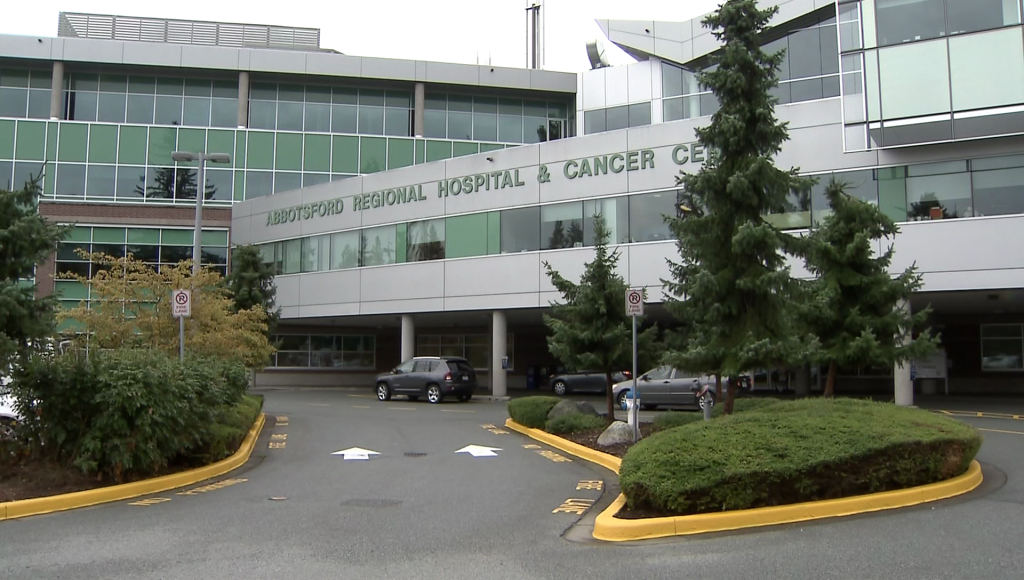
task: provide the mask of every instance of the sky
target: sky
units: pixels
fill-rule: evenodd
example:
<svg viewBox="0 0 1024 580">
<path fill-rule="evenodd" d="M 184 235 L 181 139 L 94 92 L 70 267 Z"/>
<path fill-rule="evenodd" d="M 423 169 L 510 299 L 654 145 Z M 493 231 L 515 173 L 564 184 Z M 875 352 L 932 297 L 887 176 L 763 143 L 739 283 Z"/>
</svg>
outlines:
<svg viewBox="0 0 1024 580">
<path fill-rule="evenodd" d="M 526 66 L 526 11 L 529 0 L 336 0 L 330 3 L 320 0 L 251 0 L 245 3 L 235 0 L 179 0 L 172 2 L 141 2 L 137 0 L 8 0 L 2 11 L 0 33 L 56 37 L 59 11 L 280 25 L 321 28 L 321 46 L 352 55 L 521 67 Z M 684 21 L 715 9 L 719 0 L 532 0 L 542 4 L 545 37 L 544 69 L 577 72 L 590 68 L 585 47 L 589 39 L 602 39 L 611 64 L 624 64 L 634 60 L 605 39 L 594 19 L 622 19 Z"/>
</svg>

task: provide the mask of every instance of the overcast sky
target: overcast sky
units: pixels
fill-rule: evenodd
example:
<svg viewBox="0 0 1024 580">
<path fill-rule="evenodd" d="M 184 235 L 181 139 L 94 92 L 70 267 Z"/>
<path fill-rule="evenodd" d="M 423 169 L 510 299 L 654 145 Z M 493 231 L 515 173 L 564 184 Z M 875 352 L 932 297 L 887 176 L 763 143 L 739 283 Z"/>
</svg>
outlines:
<svg viewBox="0 0 1024 580">
<path fill-rule="evenodd" d="M 3 0 L 0 33 L 45 36 L 56 36 L 59 11 L 313 27 L 321 29 L 321 46 L 354 55 L 453 62 L 490 64 L 521 67 L 526 65 L 526 0 L 336 0 L 332 3 L 321 0 L 219 0 L 182 0 L 162 2 L 141 2 L 137 0 Z M 715 9 L 719 0 L 533 0 L 541 3 L 545 18 L 546 60 L 544 68 L 576 72 L 590 68 L 584 44 L 594 38 L 603 38 L 611 64 L 623 64 L 633 60 L 608 42 L 595 22 L 595 18 L 684 21 Z"/>
</svg>

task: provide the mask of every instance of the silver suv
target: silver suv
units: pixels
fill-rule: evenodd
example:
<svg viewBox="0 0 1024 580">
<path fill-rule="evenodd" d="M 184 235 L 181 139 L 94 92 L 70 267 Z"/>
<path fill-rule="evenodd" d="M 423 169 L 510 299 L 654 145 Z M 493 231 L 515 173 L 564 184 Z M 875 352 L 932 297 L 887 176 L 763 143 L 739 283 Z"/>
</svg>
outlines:
<svg viewBox="0 0 1024 580">
<path fill-rule="evenodd" d="M 461 403 L 470 400 L 477 387 L 477 379 L 475 371 L 466 359 L 458 357 L 414 357 L 391 370 L 389 373 L 379 375 L 376 380 L 376 391 L 379 401 L 389 401 L 393 395 L 406 395 L 410 401 L 416 401 L 423 395 L 432 404 L 441 403 L 446 397 L 455 396 Z"/>
</svg>

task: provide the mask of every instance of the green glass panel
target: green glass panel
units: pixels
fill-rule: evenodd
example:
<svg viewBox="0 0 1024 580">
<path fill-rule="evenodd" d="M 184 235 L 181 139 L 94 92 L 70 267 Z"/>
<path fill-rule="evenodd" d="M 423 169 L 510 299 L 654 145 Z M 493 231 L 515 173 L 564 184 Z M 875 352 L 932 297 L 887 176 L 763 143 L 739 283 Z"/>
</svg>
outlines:
<svg viewBox="0 0 1024 580">
<path fill-rule="evenodd" d="M 126 239 L 126 228 L 121 228 L 93 227 L 93 242 L 100 243 L 125 243 Z"/>
<path fill-rule="evenodd" d="M 74 299 L 81 300 L 88 299 L 88 287 L 85 285 L 75 280 L 56 280 L 54 288 L 54 293 L 64 299 Z"/>
<path fill-rule="evenodd" d="M 60 124 L 59 122 L 47 122 L 47 129 L 46 159 L 51 160 L 55 160 L 57 156 L 58 139 L 58 135 Z"/>
<path fill-rule="evenodd" d="M 401 223 L 396 225 L 396 263 L 403 263 L 407 261 L 407 223 Z"/>
<path fill-rule="evenodd" d="M 43 192 L 47 195 L 53 195 L 55 188 L 55 181 L 52 176 L 54 176 L 56 172 L 56 164 L 53 162 L 47 162 L 45 166 L 43 178 Z"/>
<path fill-rule="evenodd" d="M 245 168 L 246 155 L 247 133 L 244 131 L 236 131 L 235 145 L 234 168 Z"/>
<path fill-rule="evenodd" d="M 350 136 L 333 136 L 332 158 L 331 171 L 337 173 L 359 173 L 359 144 L 358 137 Z"/>
<path fill-rule="evenodd" d="M 119 130 L 118 153 L 118 162 L 121 164 L 127 164 L 144 165 L 146 162 L 147 144 L 148 140 L 146 127 L 125 126 L 121 126 Z"/>
<path fill-rule="evenodd" d="M 488 214 L 481 213 L 469 215 L 450 217 L 446 219 L 445 228 L 445 250 L 446 258 L 455 258 L 486 255 L 488 248 Z"/>
<path fill-rule="evenodd" d="M 38 121 L 19 121 L 17 128 L 17 138 L 15 154 L 15 158 L 19 160 L 43 160 L 46 148 L 46 123 Z"/>
<path fill-rule="evenodd" d="M 162 165 L 169 166 L 175 164 L 170 154 L 175 150 L 176 136 L 176 128 L 152 127 L 149 132 L 148 163 L 152 165 Z"/>
<path fill-rule="evenodd" d="M 448 141 L 427 141 L 426 146 L 426 161 L 428 162 L 452 158 L 452 142 Z"/>
<path fill-rule="evenodd" d="M 274 134 L 267 132 L 249 132 L 247 146 L 247 167 L 251 169 L 273 169 L 274 155 Z"/>
<path fill-rule="evenodd" d="M 85 124 L 71 123 L 63 123 L 60 128 L 58 155 L 58 161 L 79 162 L 85 162 L 87 158 L 87 146 L 89 126 Z"/>
<path fill-rule="evenodd" d="M 159 245 L 160 241 L 160 230 L 153 228 L 129 228 L 127 234 L 127 242 L 130 244 L 144 244 Z"/>
<path fill-rule="evenodd" d="M 164 245 L 193 245 L 193 230 L 185 229 L 164 229 L 161 231 L 162 237 L 161 243 Z"/>
<path fill-rule="evenodd" d="M 101 125 L 97 124 L 91 126 L 89 137 L 89 147 L 88 158 L 89 162 L 97 163 L 116 163 L 117 159 L 117 145 L 118 127 L 113 125 Z"/>
<path fill-rule="evenodd" d="M 479 147 L 477 143 L 467 142 L 455 142 L 453 146 L 453 157 L 458 157 L 468 155 L 477 154 L 479 151 Z"/>
<path fill-rule="evenodd" d="M 0 120 L 0 159 L 14 159 L 15 130 L 16 123 L 12 120 Z"/>
<path fill-rule="evenodd" d="M 182 128 L 178 130 L 176 150 L 193 153 L 206 152 L 206 132 L 204 129 Z M 197 167 L 199 162 L 189 161 L 191 162 L 179 162 L 178 165 Z"/>
<path fill-rule="evenodd" d="M 308 134 L 304 136 L 303 159 L 303 169 L 309 171 L 330 172 L 330 157 L 331 149 L 330 136 L 324 135 Z"/>
<path fill-rule="evenodd" d="M 502 144 L 488 143 L 480 143 L 479 146 L 480 152 L 482 153 L 491 151 L 504 149 L 504 146 Z"/>
<path fill-rule="evenodd" d="M 907 212 L 906 181 L 902 178 L 895 179 L 879 179 L 878 183 L 879 191 L 879 209 L 895 222 L 903 222 L 907 221 Z"/>
<path fill-rule="evenodd" d="M 65 319 L 57 325 L 56 329 L 58 333 L 74 333 L 83 332 L 87 329 L 81 322 L 68 318 L 70 319 Z M 68 310 L 79 306 L 78 302 L 74 301 L 61 301 L 61 309 Z"/>
<path fill-rule="evenodd" d="M 244 178 L 245 172 L 240 170 L 234 172 L 234 179 L 235 183 L 234 190 L 234 198 L 236 201 L 240 201 L 244 200 Z"/>
<path fill-rule="evenodd" d="M 202 230 L 202 246 L 219 246 L 223 247 L 228 245 L 228 231 L 224 230 Z"/>
<path fill-rule="evenodd" d="M 367 174 L 381 171 L 386 168 L 387 144 L 386 138 L 372 137 L 362 137 L 360 140 L 360 173 Z"/>
<path fill-rule="evenodd" d="M 277 133 L 276 154 L 275 170 L 285 170 L 300 171 L 302 168 L 302 148 L 303 142 L 302 135 L 298 133 Z"/>
<path fill-rule="evenodd" d="M 234 153 L 234 132 L 229 130 L 218 130 L 210 129 L 207 133 L 207 140 L 206 151 L 209 153 L 226 153 L 230 155 Z"/>
<path fill-rule="evenodd" d="M 414 153 L 414 141 L 411 139 L 388 139 L 388 169 L 393 169 L 413 165 Z"/>
<path fill-rule="evenodd" d="M 500 212 L 495 211 L 487 213 L 488 227 L 487 250 L 487 255 L 495 255 L 500 253 Z"/>
<path fill-rule="evenodd" d="M 70 232 L 65 241 L 74 242 L 91 242 L 92 228 L 85 226 L 75 226 Z"/>
<path fill-rule="evenodd" d="M 415 143 L 415 164 L 421 164 L 425 162 L 425 141 L 421 139 L 417 139 Z"/>
</svg>

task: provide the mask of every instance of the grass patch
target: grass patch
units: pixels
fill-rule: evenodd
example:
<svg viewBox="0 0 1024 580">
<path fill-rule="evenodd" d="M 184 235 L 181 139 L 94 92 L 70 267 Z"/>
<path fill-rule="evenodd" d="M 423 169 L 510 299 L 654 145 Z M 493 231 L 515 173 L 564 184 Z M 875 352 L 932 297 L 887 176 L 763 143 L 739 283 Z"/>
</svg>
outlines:
<svg viewBox="0 0 1024 580">
<path fill-rule="evenodd" d="M 559 416 L 549 420 L 545 423 L 544 430 L 553 434 L 567 434 L 583 432 L 607 426 L 605 419 L 599 416 L 590 415 L 582 413 L 570 413 L 568 414 Z"/>
<path fill-rule="evenodd" d="M 982 443 L 978 432 L 966 424 L 922 410 L 854 399 L 807 399 L 790 402 L 748 403 L 735 415 L 707 422 L 698 420 L 654 434 L 635 445 L 624 455 L 619 480 L 629 509 L 649 515 L 681 515 L 727 511 L 837 498 L 918 486 L 954 477 L 965 472 Z"/>
<path fill-rule="evenodd" d="M 529 396 L 510 400 L 508 404 L 508 411 L 511 418 L 516 422 L 527 427 L 539 429 L 544 429 L 547 422 L 547 416 L 553 407 L 563 399 L 551 396 Z"/>
</svg>

